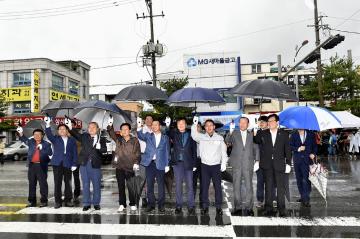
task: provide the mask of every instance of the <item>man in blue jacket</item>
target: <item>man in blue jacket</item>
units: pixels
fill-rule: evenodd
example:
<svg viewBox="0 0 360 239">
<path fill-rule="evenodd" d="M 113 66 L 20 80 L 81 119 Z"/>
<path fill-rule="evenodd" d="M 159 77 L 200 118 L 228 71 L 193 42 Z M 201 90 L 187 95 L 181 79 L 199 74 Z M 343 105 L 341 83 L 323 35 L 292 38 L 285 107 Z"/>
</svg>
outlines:
<svg viewBox="0 0 360 239">
<path fill-rule="evenodd" d="M 49 159 L 49 156 L 52 155 L 52 151 L 50 143 L 44 140 L 43 139 L 44 134 L 43 130 L 39 129 L 34 129 L 32 138 L 28 138 L 23 135 L 23 129 L 18 126 L 17 131 L 21 141 L 29 146 L 27 158 L 28 174 L 29 188 L 28 203 L 27 207 L 36 207 L 36 190 L 37 182 L 39 182 L 41 198 L 40 199 L 40 207 L 46 207 L 48 204 L 48 192 L 47 175 Z"/>
<path fill-rule="evenodd" d="M 176 189 L 176 203 L 175 214 L 179 214 L 182 212 L 183 196 L 183 181 L 185 181 L 187 189 L 188 205 L 188 212 L 191 216 L 195 213 L 194 206 L 195 208 L 193 185 L 193 171 L 197 170 L 196 166 L 197 154 L 197 146 L 195 141 L 191 137 L 191 131 L 186 129 L 187 126 L 185 118 L 181 118 L 177 120 L 177 130 L 170 130 L 168 135 L 169 135 L 171 144 L 173 149 L 171 157 L 171 164 L 174 170 Z M 167 118 L 166 122 L 168 127 L 170 126 L 171 119 Z"/>
<path fill-rule="evenodd" d="M 62 207 L 62 181 L 64 181 L 65 187 L 65 195 L 64 202 L 66 207 L 73 207 L 72 198 L 73 198 L 71 180 L 72 182 L 72 171 L 75 171 L 77 167 L 78 154 L 77 151 L 76 141 L 73 137 L 69 137 L 69 133 L 67 125 L 62 124 L 58 126 L 58 135 L 53 135 L 51 131 L 50 124 L 51 120 L 50 117 L 45 117 L 44 120 L 46 124 L 46 135 L 52 144 L 54 152 L 51 161 L 52 167 L 53 165 L 54 184 L 55 209 Z"/>
<path fill-rule="evenodd" d="M 146 167 L 146 175 L 147 191 L 148 207 L 146 212 L 151 212 L 155 209 L 155 205 L 154 184 L 156 179 L 158 186 L 158 208 L 160 212 L 165 212 L 164 204 L 165 202 L 165 192 L 164 179 L 165 173 L 169 172 L 169 164 L 170 152 L 169 139 L 167 135 L 161 133 L 159 120 L 154 120 L 152 123 L 152 133 L 143 133 L 142 128 L 142 122 L 141 118 L 137 118 L 137 130 L 138 138 L 146 142 L 146 146 L 144 154 L 142 156 L 141 164 Z"/>
<path fill-rule="evenodd" d="M 291 149 L 293 152 L 293 160 L 298 189 L 301 197 L 298 201 L 303 205 L 301 206 L 310 207 L 310 200 L 311 184 L 308 178 L 309 176 L 309 167 L 312 162 L 315 158 L 317 151 L 317 145 L 315 139 L 315 135 L 313 132 L 301 129 L 296 131 L 291 135 L 290 144 Z"/>
</svg>

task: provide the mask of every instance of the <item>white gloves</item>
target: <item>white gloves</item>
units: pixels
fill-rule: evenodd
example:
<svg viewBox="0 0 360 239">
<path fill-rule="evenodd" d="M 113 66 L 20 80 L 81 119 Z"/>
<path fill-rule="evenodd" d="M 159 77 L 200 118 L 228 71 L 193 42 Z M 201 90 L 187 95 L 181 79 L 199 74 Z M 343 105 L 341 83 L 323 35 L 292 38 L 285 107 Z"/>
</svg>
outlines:
<svg viewBox="0 0 360 239">
<path fill-rule="evenodd" d="M 233 122 L 231 122 L 229 127 L 230 129 L 230 133 L 231 135 L 234 130 L 235 128 L 235 123 Z"/>
<path fill-rule="evenodd" d="M 99 142 L 97 143 L 96 144 L 96 149 L 99 149 L 97 150 L 101 149 L 101 146 Z"/>
<path fill-rule="evenodd" d="M 23 128 L 19 126 L 18 126 L 16 130 L 19 134 L 21 137 L 23 134 Z"/>
<path fill-rule="evenodd" d="M 199 117 L 198 116 L 194 116 L 193 120 L 193 124 L 196 125 L 197 125 L 199 121 Z"/>
<path fill-rule="evenodd" d="M 72 166 L 71 169 L 71 171 L 74 171 L 78 168 L 76 166 Z"/>
<path fill-rule="evenodd" d="M 108 121 L 108 126 L 110 126 L 110 128 L 113 124 L 113 119 L 112 115 L 110 115 Z"/>
<path fill-rule="evenodd" d="M 259 161 L 256 161 L 254 164 L 254 172 L 258 171 L 259 169 Z"/>
<path fill-rule="evenodd" d="M 133 167 L 134 172 L 135 171 L 139 170 L 139 165 L 138 164 L 134 164 Z"/>
<path fill-rule="evenodd" d="M 72 130 L 72 123 L 70 119 L 66 117 L 65 116 L 65 121 L 64 122 L 66 126 L 67 126 L 69 130 Z"/>
<path fill-rule="evenodd" d="M 165 173 L 169 172 L 170 168 L 171 167 L 167 166 L 165 168 Z"/>
<path fill-rule="evenodd" d="M 46 116 L 45 118 L 44 116 L 44 121 L 46 125 L 46 128 L 49 128 L 50 127 L 51 119 L 50 117 Z"/>
<path fill-rule="evenodd" d="M 196 167 L 193 167 L 193 172 L 194 172 L 198 169 Z"/>
<path fill-rule="evenodd" d="M 310 159 L 314 160 L 315 159 L 315 155 L 313 154 L 311 154 L 309 155 Z"/>
<path fill-rule="evenodd" d="M 305 151 L 305 146 L 301 146 L 298 148 L 298 152 Z"/>
<path fill-rule="evenodd" d="M 287 173 L 287 174 L 291 172 L 291 166 L 287 164 L 286 165 L 285 173 Z"/>
<path fill-rule="evenodd" d="M 165 120 L 166 127 L 170 127 L 171 122 L 171 118 L 167 116 Z"/>
<path fill-rule="evenodd" d="M 226 164 L 221 164 L 221 172 L 227 171 L 226 170 Z"/>
<path fill-rule="evenodd" d="M 138 129 L 142 127 L 142 119 L 139 117 L 137 117 L 137 127 Z"/>
<path fill-rule="evenodd" d="M 114 162 L 117 163 L 118 159 L 118 157 L 116 155 L 114 158 Z"/>
<path fill-rule="evenodd" d="M 42 144 L 38 144 L 37 147 L 37 149 L 42 150 Z"/>
</svg>

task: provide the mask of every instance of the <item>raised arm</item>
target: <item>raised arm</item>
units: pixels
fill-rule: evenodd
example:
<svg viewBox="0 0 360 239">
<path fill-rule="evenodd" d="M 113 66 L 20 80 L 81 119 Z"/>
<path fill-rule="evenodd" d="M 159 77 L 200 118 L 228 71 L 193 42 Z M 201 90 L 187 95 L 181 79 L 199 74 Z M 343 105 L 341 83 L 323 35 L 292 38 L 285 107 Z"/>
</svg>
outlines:
<svg viewBox="0 0 360 239">
<path fill-rule="evenodd" d="M 107 131 L 108 133 L 111 138 L 112 139 L 116 142 L 118 140 L 118 136 L 116 134 L 113 126 L 112 125 L 107 127 Z"/>
</svg>

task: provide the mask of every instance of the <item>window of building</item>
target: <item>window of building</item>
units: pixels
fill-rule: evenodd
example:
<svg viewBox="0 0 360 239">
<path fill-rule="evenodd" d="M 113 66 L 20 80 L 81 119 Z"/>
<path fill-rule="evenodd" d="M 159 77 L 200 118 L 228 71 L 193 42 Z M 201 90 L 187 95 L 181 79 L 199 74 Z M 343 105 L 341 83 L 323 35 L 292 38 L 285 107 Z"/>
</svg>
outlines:
<svg viewBox="0 0 360 239">
<path fill-rule="evenodd" d="M 25 102 L 14 102 L 13 105 L 13 113 L 16 114 L 22 114 L 31 113 L 31 102 L 29 101 Z"/>
<path fill-rule="evenodd" d="M 69 93 L 75 95 L 79 95 L 79 82 L 71 80 L 69 80 Z"/>
<path fill-rule="evenodd" d="M 83 98 L 86 98 L 86 91 L 87 93 L 86 86 L 84 85 L 82 86 Z"/>
<path fill-rule="evenodd" d="M 252 67 L 252 73 L 261 73 L 262 72 L 261 69 L 261 64 L 253 64 Z"/>
<path fill-rule="evenodd" d="M 13 73 L 13 85 L 14 87 L 19 86 L 30 86 L 31 84 L 31 72 L 17 72 Z"/>
<path fill-rule="evenodd" d="M 56 74 L 52 74 L 52 88 L 56 90 L 63 91 L 64 89 L 64 77 L 61 76 Z"/>
</svg>

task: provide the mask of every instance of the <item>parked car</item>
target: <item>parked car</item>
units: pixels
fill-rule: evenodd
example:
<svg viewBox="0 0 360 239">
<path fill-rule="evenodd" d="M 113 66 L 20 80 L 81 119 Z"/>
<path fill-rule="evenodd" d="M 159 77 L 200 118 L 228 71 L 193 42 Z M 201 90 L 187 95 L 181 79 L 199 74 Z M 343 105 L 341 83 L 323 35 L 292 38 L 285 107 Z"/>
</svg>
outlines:
<svg viewBox="0 0 360 239">
<path fill-rule="evenodd" d="M 5 147 L 4 152 L 4 158 L 7 160 L 12 160 L 16 161 L 21 160 L 26 160 L 26 158 L 28 151 L 28 146 L 22 142 L 20 141 L 16 141 L 9 144 L 9 145 Z"/>
</svg>

